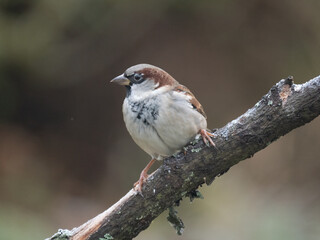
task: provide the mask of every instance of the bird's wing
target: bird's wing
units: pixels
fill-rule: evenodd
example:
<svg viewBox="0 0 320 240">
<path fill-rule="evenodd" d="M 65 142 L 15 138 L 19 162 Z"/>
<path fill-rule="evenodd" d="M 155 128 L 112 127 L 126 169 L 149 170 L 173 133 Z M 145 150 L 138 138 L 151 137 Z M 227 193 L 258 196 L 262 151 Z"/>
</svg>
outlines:
<svg viewBox="0 0 320 240">
<path fill-rule="evenodd" d="M 180 84 L 174 88 L 174 91 L 185 94 L 186 95 L 190 97 L 189 102 L 192 106 L 192 107 L 206 118 L 208 118 L 207 117 L 202 106 L 199 101 L 198 101 L 190 90 L 186 87 Z"/>
</svg>

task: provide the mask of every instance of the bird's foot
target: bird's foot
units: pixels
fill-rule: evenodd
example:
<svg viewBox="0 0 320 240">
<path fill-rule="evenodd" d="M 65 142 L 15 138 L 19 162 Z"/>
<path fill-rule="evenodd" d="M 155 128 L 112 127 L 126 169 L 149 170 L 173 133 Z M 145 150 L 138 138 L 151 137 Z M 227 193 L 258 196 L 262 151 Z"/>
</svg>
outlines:
<svg viewBox="0 0 320 240">
<path fill-rule="evenodd" d="M 134 184 L 134 190 L 135 190 L 143 196 L 142 193 L 142 187 L 143 185 L 146 181 L 149 176 L 147 173 L 150 168 L 156 160 L 157 159 L 152 159 L 143 170 L 140 175 L 140 176 L 139 180 L 135 183 Z"/>
<path fill-rule="evenodd" d="M 216 148 L 216 146 L 212 139 L 210 138 L 216 136 L 212 133 L 207 131 L 208 130 L 202 129 L 198 132 L 201 134 L 201 135 L 204 142 L 207 146 L 209 146 L 209 142 L 208 144 L 209 141 L 211 145 Z"/>
<path fill-rule="evenodd" d="M 135 190 L 141 194 L 142 190 L 142 187 L 143 185 L 146 181 L 149 176 L 146 172 L 142 171 L 140 175 L 140 176 L 139 180 L 135 183 L 134 184 L 134 190 Z"/>
</svg>

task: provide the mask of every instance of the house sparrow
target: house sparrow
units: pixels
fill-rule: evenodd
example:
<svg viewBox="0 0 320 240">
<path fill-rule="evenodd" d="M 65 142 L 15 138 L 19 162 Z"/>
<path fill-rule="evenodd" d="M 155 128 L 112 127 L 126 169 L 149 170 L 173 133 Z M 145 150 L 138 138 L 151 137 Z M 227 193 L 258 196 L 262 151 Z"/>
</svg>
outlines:
<svg viewBox="0 0 320 240">
<path fill-rule="evenodd" d="M 142 171 L 139 179 L 134 185 L 135 190 L 141 193 L 142 187 L 148 176 L 147 172 L 155 161 L 172 155 L 177 152 L 199 133 L 202 137 L 203 141 L 208 145 L 208 141 L 213 147 L 215 145 L 211 138 L 213 134 L 207 131 L 207 126 L 206 115 L 201 105 L 188 88 L 182 85 L 166 72 L 160 68 L 147 64 L 139 64 L 129 68 L 122 74 L 110 81 L 126 87 L 126 96 L 122 108 L 124 120 L 128 131 L 135 142 L 140 147 L 153 158 L 146 167 Z"/>
</svg>

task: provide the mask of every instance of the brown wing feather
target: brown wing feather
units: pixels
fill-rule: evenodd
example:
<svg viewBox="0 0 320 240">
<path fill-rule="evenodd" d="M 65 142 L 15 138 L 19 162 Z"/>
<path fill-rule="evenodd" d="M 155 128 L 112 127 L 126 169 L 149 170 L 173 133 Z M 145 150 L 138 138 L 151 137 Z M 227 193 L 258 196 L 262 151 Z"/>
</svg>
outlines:
<svg viewBox="0 0 320 240">
<path fill-rule="evenodd" d="M 198 100 L 195 97 L 190 90 L 186 87 L 181 84 L 174 88 L 175 91 L 184 93 L 185 94 L 192 97 L 191 98 L 189 101 L 195 110 L 196 110 L 206 118 L 208 118 L 207 117 L 202 106 Z"/>
</svg>

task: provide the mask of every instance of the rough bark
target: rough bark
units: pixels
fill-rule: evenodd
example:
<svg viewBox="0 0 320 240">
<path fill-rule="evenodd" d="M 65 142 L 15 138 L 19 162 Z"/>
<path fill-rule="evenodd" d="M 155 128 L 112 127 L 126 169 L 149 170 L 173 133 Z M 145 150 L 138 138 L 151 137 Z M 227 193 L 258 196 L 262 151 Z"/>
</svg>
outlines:
<svg viewBox="0 0 320 240">
<path fill-rule="evenodd" d="M 211 184 L 214 178 L 224 173 L 231 167 L 241 161 L 251 157 L 257 152 L 290 131 L 311 121 L 320 114 L 320 76 L 300 85 L 293 84 L 292 77 L 282 80 L 274 86 L 270 90 L 261 100 L 245 113 L 225 126 L 215 131 L 214 142 L 218 148 L 208 147 L 200 140 L 196 140 L 188 145 L 179 153 L 164 160 L 163 164 L 148 180 L 143 190 L 143 196 L 131 190 L 120 200 L 104 212 L 80 226 L 70 231 L 66 230 L 61 230 L 50 239 L 95 240 L 100 238 L 111 239 L 131 239 L 149 226 L 152 220 L 169 207 L 182 198 L 189 192 L 195 190 L 202 184 Z"/>
</svg>

